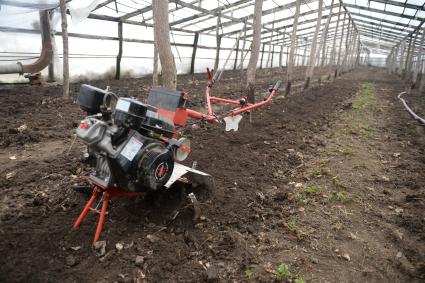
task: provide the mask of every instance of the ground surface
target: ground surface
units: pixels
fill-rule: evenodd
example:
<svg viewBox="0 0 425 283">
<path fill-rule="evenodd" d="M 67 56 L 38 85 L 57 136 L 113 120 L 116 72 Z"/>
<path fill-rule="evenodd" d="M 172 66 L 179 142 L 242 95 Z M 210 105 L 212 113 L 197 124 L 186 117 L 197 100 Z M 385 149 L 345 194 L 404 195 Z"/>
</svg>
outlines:
<svg viewBox="0 0 425 283">
<path fill-rule="evenodd" d="M 180 198 L 180 188 L 175 188 L 155 199 L 117 199 L 112 202 L 102 238 L 106 243 L 106 255 L 98 257 L 90 246 L 96 218 L 90 215 L 78 231 L 70 228 L 89 197 L 71 189 L 89 169 L 82 162 L 82 144 L 77 141 L 70 150 L 75 128 L 83 114 L 74 102 L 59 99 L 60 87 L 1 86 L 0 103 L 3 109 L 0 119 L 0 282 L 144 282 L 197 282 L 202 281 L 235 282 L 267 282 L 291 280 L 318 282 L 418 282 L 425 280 L 425 230 L 424 129 L 406 113 L 395 96 L 405 88 L 398 78 L 376 69 L 359 69 L 345 75 L 333 82 L 286 98 L 280 97 L 253 115 L 253 124 L 245 117 L 238 132 L 225 132 L 221 126 L 198 125 L 185 131 L 192 141 L 193 151 L 187 165 L 197 160 L 198 168 L 215 176 L 215 190 L 192 189 L 201 203 L 201 221 L 192 221 L 193 212 L 187 200 Z M 100 88 L 109 85 L 122 96 L 126 94 L 145 98 L 148 90 L 148 79 L 91 82 Z M 179 77 L 179 89 L 190 92 L 194 107 L 200 107 L 204 85 L 203 75 Z M 239 72 L 230 72 L 215 91 L 230 98 L 244 94 Z M 279 70 L 261 70 L 257 89 L 263 89 L 285 75 Z M 406 101 L 420 112 L 425 102 L 420 94 L 405 94 Z M 76 95 L 79 86 L 74 84 L 72 94 Z M 298 70 L 298 78 L 302 78 L 303 70 Z"/>
</svg>

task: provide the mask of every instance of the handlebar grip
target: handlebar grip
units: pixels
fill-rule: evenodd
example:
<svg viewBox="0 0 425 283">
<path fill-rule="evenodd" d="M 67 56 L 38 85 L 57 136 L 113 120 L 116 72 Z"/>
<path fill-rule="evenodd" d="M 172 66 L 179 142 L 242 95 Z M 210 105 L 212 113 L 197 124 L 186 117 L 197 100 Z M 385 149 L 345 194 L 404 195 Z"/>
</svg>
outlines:
<svg viewBox="0 0 425 283">
<path fill-rule="evenodd" d="M 279 89 L 281 85 L 281 81 L 277 81 L 273 88 L 275 90 L 279 90 Z"/>
<path fill-rule="evenodd" d="M 213 79 L 214 81 L 218 81 L 218 79 L 219 79 L 221 74 L 221 70 L 217 70 L 214 74 Z"/>
</svg>

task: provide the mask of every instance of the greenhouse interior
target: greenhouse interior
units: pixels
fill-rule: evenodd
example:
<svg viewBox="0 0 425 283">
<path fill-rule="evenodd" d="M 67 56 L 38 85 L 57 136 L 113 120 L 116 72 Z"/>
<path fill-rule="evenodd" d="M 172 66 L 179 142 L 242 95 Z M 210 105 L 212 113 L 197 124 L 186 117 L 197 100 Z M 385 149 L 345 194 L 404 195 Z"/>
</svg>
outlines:
<svg viewBox="0 0 425 283">
<path fill-rule="evenodd" d="M 34 0 L 0 0 L 0 161 L 0 251 L 0 282 L 424 282 L 425 276 L 425 118 L 425 0 Z"/>
</svg>

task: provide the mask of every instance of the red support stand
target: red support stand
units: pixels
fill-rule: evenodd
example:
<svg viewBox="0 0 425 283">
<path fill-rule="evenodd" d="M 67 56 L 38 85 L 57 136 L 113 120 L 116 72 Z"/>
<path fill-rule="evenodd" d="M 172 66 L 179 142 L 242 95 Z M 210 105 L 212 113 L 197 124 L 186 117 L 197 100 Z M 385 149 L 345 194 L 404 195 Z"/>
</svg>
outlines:
<svg viewBox="0 0 425 283">
<path fill-rule="evenodd" d="M 95 184 L 92 195 L 74 224 L 72 229 L 78 229 L 78 228 L 86 216 L 89 211 L 99 214 L 99 218 L 95 234 L 93 241 L 93 244 L 99 240 L 103 227 L 109 201 L 113 196 L 140 196 L 144 194 L 144 192 L 131 192 L 118 188 L 104 188 L 100 186 Z M 100 211 L 92 206 L 98 197 L 101 192 L 102 194 L 102 206 Z"/>
</svg>

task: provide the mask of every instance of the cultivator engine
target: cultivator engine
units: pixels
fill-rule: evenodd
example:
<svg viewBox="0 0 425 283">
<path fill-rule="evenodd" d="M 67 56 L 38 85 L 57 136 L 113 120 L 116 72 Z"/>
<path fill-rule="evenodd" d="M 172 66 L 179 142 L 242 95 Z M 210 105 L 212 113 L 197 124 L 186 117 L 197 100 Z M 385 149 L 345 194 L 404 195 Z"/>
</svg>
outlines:
<svg viewBox="0 0 425 283">
<path fill-rule="evenodd" d="M 107 90 L 102 90 L 89 85 L 82 85 L 78 99 L 81 109 L 87 112 L 88 116 L 80 123 L 76 131 L 77 135 L 87 146 L 87 157 L 93 160 L 94 170 L 86 179 L 94 185 L 93 195 L 74 225 L 76 229 L 90 210 L 98 212 L 100 217 L 94 240 L 95 243 L 100 236 L 109 199 L 113 196 L 131 196 L 140 195 L 163 188 L 168 188 L 175 182 L 179 180 L 197 185 L 201 184 L 211 187 L 213 183 L 212 177 L 205 173 L 175 162 L 182 161 L 190 154 L 190 143 L 187 139 L 180 137 L 180 130 L 185 127 L 188 117 L 212 123 L 225 121 L 232 128 L 237 130 L 237 125 L 241 118 L 240 114 L 261 106 L 271 100 L 280 86 L 280 81 L 270 90 L 270 94 L 261 102 L 252 105 L 244 98 L 237 100 L 231 100 L 209 96 L 214 83 L 219 78 L 220 72 L 213 77 L 209 71 L 209 77 L 206 95 L 208 113 L 206 114 L 192 110 L 186 108 L 188 97 L 186 93 L 168 90 L 163 88 L 152 88 L 145 103 L 133 98 L 125 97 L 120 97 Z M 227 113 L 220 115 L 213 113 L 211 104 L 212 100 L 240 106 Z M 103 205 L 100 211 L 91 207 L 100 193 L 102 193 Z M 115 99 L 115 108 L 112 103 Z"/>
<path fill-rule="evenodd" d="M 82 85 L 80 90 L 79 103 L 82 109 L 92 114 L 97 112 L 101 113 L 89 116 L 82 121 L 77 129 L 77 135 L 88 147 L 88 154 L 96 160 L 96 170 L 90 175 L 90 179 L 95 183 L 104 187 L 120 187 L 133 192 L 154 191 L 166 185 L 173 172 L 175 159 L 182 162 L 190 152 L 189 144 L 186 139 L 178 139 L 178 127 L 185 126 L 186 120 L 185 106 L 187 99 L 185 94 L 160 88 L 153 88 L 150 93 L 146 104 L 132 98 L 116 98 L 115 111 L 112 111 L 109 105 L 113 95 L 109 92 L 104 91 L 88 85 Z"/>
</svg>

